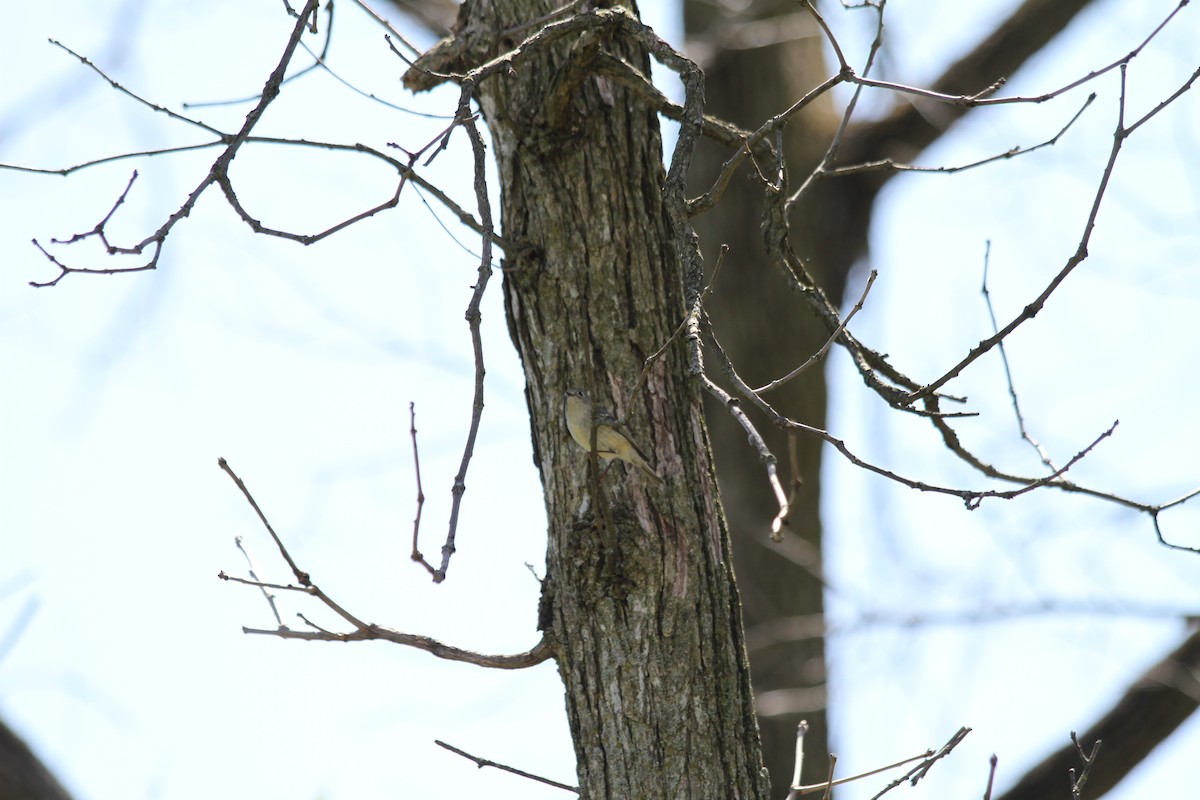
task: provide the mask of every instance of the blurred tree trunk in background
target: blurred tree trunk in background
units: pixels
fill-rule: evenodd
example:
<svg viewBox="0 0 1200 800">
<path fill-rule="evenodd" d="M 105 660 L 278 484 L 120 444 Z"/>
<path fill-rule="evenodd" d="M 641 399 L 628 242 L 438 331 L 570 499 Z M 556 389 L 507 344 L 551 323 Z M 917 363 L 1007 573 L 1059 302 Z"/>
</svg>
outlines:
<svg viewBox="0 0 1200 800">
<path fill-rule="evenodd" d="M 823 617 L 822 532 L 819 512 L 821 441 L 798 437 L 792 462 L 785 436 L 758 417 L 758 428 L 780 462 L 781 480 L 800 480 L 784 544 L 769 542 L 769 523 L 778 508 L 755 451 L 747 445 L 745 433 L 709 397 L 708 415 L 721 493 L 734 543 L 734 562 L 747 630 L 779 617 L 811 616 L 819 626 Z M 743 377 L 756 387 L 787 373 L 821 346 L 827 336 L 820 322 L 803 309 L 767 260 L 761 235 L 762 191 L 746 167 L 730 184 L 721 204 L 694 220 L 710 271 L 721 244 L 730 247 L 707 306 L 715 327 Z M 796 2 L 756 3 L 733 17 L 718 4 L 698 1 L 684 3 L 688 50 L 705 71 L 707 112 L 752 131 L 828 77 L 817 26 Z M 772 778 L 772 797 L 784 796 L 791 775 L 797 722 L 808 720 L 804 782 L 814 783 L 827 775 L 829 754 L 823 637 L 804 640 L 770 643 L 749 635 L 751 672 L 766 763 Z M 803 175 L 821 156 L 838 123 L 828 95 L 796 117 L 785 130 L 785 149 L 791 175 Z M 824 372 L 820 366 L 773 393 L 770 400 L 780 412 L 814 427 L 825 428 L 827 394 Z M 816 220 L 800 214 L 793 219 L 794 242 L 801 255 L 809 257 L 830 298 L 839 298 L 849 263 L 834 263 L 826 252 L 810 252 Z M 730 153 L 706 141 L 699 147 L 693 177 L 693 195 L 710 187 Z M 751 46 L 756 22 L 762 35 L 797 27 L 801 36 L 775 45 Z M 861 231 L 840 241 L 862 241 Z"/>
<path fill-rule="evenodd" d="M 827 776 L 829 754 L 823 629 L 822 528 L 820 516 L 822 443 L 812 438 L 798 438 L 791 453 L 786 438 L 760 416 L 758 428 L 780 462 L 782 479 L 790 477 L 798 488 L 784 545 L 770 544 L 767 529 L 777 507 L 757 457 L 728 415 L 710 406 L 710 428 L 724 505 L 734 543 L 735 572 L 742 600 L 765 760 L 773 780 L 773 797 L 783 797 L 791 775 L 796 724 L 806 718 L 811 727 L 805 742 L 805 783 L 813 783 Z M 752 131 L 838 71 L 825 61 L 824 40 L 813 18 L 795 0 L 684 0 L 687 52 L 705 70 L 707 112 Z M 800 365 L 825 342 L 824 330 L 796 301 L 767 260 L 760 232 L 761 191 L 746 165 L 715 208 L 694 220 L 710 269 L 721 244 L 730 248 L 708 306 L 724 346 L 752 386 L 765 384 Z M 833 303 L 844 306 L 848 273 L 866 253 L 874 199 L 889 175 L 881 172 L 818 182 L 793 212 L 791 241 Z M 1061 31 L 1091 0 L 1030 0 L 1019 5 L 980 45 L 947 69 L 932 88 L 948 94 L 974 94 L 1013 72 Z M 846 165 L 888 157 L 907 162 L 936 140 L 966 110 L 905 99 L 884 120 L 851 125 L 843 140 L 839 162 Z M 793 191 L 822 159 L 841 119 L 828 94 L 793 119 L 785 130 L 784 147 Z M 828 395 L 824 370 L 818 366 L 771 394 L 770 400 L 781 413 L 824 430 Z M 782 617 L 807 617 L 817 635 L 800 641 L 770 642 L 755 635 L 756 627 Z M 697 151 L 692 187 L 706 190 L 730 153 L 707 142 Z M 844 23 L 839 2 L 821 4 L 834 26 Z"/>
</svg>

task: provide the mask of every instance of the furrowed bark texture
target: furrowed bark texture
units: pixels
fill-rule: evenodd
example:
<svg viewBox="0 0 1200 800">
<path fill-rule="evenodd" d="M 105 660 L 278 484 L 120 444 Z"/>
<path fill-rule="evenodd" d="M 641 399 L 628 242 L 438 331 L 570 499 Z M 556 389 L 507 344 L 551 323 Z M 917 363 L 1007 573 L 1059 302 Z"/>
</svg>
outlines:
<svg viewBox="0 0 1200 800">
<path fill-rule="evenodd" d="M 664 169 L 656 114 L 619 87 L 570 66 L 598 46 L 649 75 L 647 53 L 619 36 L 589 39 L 585 34 L 527 53 L 506 74 L 482 82 L 479 91 L 499 167 L 504 235 L 514 246 L 505 264 L 504 291 L 510 332 L 524 362 L 536 460 L 543 478 L 550 530 L 541 622 L 554 638 L 577 757 L 581 795 L 588 798 L 766 798 L 737 597 L 697 386 L 690 376 L 683 340 L 675 342 L 635 392 L 644 359 L 667 340 L 685 314 L 683 271 L 663 202 Z M 569 439 L 563 417 L 563 392 L 574 385 L 620 415 L 666 479 L 662 489 L 617 461 L 607 472 Z M 469 2 L 459 22 L 475 53 L 491 35 L 491 57 L 516 43 L 494 35 L 551 11 L 551 2 Z"/>
</svg>

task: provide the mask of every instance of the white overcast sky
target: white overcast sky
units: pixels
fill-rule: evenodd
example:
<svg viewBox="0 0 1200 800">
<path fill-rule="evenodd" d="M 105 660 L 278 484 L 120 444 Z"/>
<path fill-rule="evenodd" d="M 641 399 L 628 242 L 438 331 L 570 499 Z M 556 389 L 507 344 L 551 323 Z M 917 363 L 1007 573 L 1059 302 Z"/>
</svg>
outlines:
<svg viewBox="0 0 1200 800">
<path fill-rule="evenodd" d="M 68 237 L 97 223 L 137 168 L 141 175 L 109 231 L 122 244 L 153 231 L 205 174 L 214 151 L 99 166 L 67 178 L 0 171 L 0 709 L 80 800 L 228 798 L 558 798 L 564 793 L 474 766 L 432 745 L 433 738 L 570 783 L 574 758 L 553 665 L 515 674 L 482 671 L 383 643 L 330 645 L 242 635 L 240 627 L 272 625 L 258 593 L 216 580 L 217 571 L 245 572 L 233 537 L 244 536 L 266 578 L 288 578 L 253 514 L 215 463 L 227 457 L 313 578 L 346 607 L 372 621 L 484 651 L 515 652 L 535 644 L 536 603 L 545 547 L 545 512 L 530 455 L 522 376 L 504 324 L 498 274 L 484 303 L 488 403 L 448 582 L 437 587 L 407 558 L 415 498 L 407 405 L 416 402 L 425 493 L 425 552 L 438 551 L 469 414 L 472 363 L 464 312 L 475 277 L 475 240 L 407 189 L 401 206 L 309 248 L 252 235 L 212 190 L 172 233 L 157 271 L 109 277 L 73 275 L 51 290 L 26 286 L 55 274 L 28 241 Z M 1147 520 L 1107 504 L 1045 493 L 968 512 L 957 501 L 907 492 L 856 471 L 829 455 L 826 500 L 831 615 L 851 630 L 830 640 L 835 736 L 844 774 L 936 747 L 962 724 L 976 729 L 918 797 L 981 796 L 990 753 L 999 754 L 1001 787 L 1111 703 L 1120 687 L 1184 636 L 1177 612 L 1198 609 L 1200 561 L 1156 546 Z M 1148 501 L 1164 501 L 1200 484 L 1195 368 L 1200 358 L 1197 198 L 1200 102 L 1190 94 L 1127 142 L 1086 261 L 1040 315 L 1011 338 L 1008 351 L 1031 431 L 1062 462 L 1119 418 L 1117 433 L 1073 472 L 1082 481 Z M 990 332 L 979 290 L 985 241 L 991 240 L 991 291 L 1002 321 L 1017 315 L 1073 252 L 1111 140 L 1118 86 L 1114 75 L 1048 104 L 973 113 L 921 161 L 955 165 L 1050 137 L 1094 90 L 1100 99 L 1056 148 L 958 175 L 897 178 L 880 199 L 870 261 L 881 276 L 853 331 L 917 377 L 934 377 Z M 55 168 L 109 154 L 203 141 L 205 137 L 118 94 L 47 39 L 61 40 L 147 99 L 165 106 L 253 96 L 278 58 L 291 25 L 278 2 L 61 2 L 7 8 L 0 58 L 0 162 Z M 241 200 L 268 224 L 310 232 L 390 196 L 395 178 L 367 161 L 294 148 L 242 150 L 233 169 Z M 378 106 L 318 71 L 288 86 L 257 133 L 416 148 L 446 124 Z M 838 355 L 834 357 L 830 428 L 860 454 L 932 482 L 980 483 L 939 452 L 930 429 L 884 412 Z M 1128 52 L 1175 4 L 1101 1 L 1005 90 L 1030 95 L 1057 87 Z M 890 3 L 888 78 L 931 79 L 1011 4 Z M 350 84 L 411 109 L 449 115 L 456 93 L 405 96 L 379 28 L 349 4 L 339 6 L 330 63 Z M 999 363 L 990 357 L 969 370 L 956 387 L 984 416 L 962 425 L 964 439 L 994 462 L 1033 472 L 1037 460 L 1018 442 Z M 1130 116 L 1149 110 L 1196 69 L 1197 10 L 1189 7 L 1130 71 Z M 1111 797 L 1167 796 L 1193 784 L 1200 725 L 1194 720 Z M 1105 605 L 1106 614 L 1035 615 L 986 625 L 859 626 L 868 613 L 896 618 L 1039 604 Z M 458 137 L 427 174 L 469 206 L 465 139 Z M 1200 512 L 1190 507 L 1163 518 L 1170 535 L 1200 546 Z M 866 17 L 831 12 L 832 23 L 861 63 Z M 234 130 L 248 105 L 188 111 Z M 643 11 L 677 42 L 674 8 L 657 2 Z M 95 246 L 55 250 L 73 263 L 106 263 Z M 337 624 L 313 605 L 284 596 L 283 609 Z M 842 796 L 871 797 L 878 780 Z"/>
</svg>

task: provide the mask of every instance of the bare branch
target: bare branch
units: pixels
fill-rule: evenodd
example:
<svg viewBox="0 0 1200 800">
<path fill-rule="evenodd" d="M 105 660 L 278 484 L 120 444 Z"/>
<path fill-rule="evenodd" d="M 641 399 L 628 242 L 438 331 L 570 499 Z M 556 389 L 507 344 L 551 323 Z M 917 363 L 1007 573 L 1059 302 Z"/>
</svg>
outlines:
<svg viewBox="0 0 1200 800">
<path fill-rule="evenodd" d="M 864 86 L 860 83 L 855 89 L 843 113 L 837 129 L 828 146 L 821 160 L 796 191 L 788 199 L 785 208 L 790 209 L 795 205 L 811 186 L 815 184 L 836 162 L 838 152 L 862 93 Z M 883 4 L 874 7 L 877 19 L 875 36 L 871 44 L 863 71 L 863 75 L 869 75 L 883 41 Z M 845 65 L 846 61 L 836 40 L 822 16 L 813 4 L 805 2 L 804 6 L 817 22 L 823 33 L 834 49 L 841 64 Z"/>
<path fill-rule="evenodd" d="M 1158 542 L 1169 549 L 1178 550 L 1195 553 L 1200 553 L 1200 547 L 1182 545 L 1168 542 L 1163 535 L 1159 519 L 1161 512 L 1178 505 L 1181 505 L 1200 495 L 1200 488 L 1197 488 L 1172 501 L 1156 506 L 1141 508 L 1151 516 L 1154 531 Z"/>
<path fill-rule="evenodd" d="M 953 106 L 972 107 L 1019 103 L 1042 103 L 1053 99 L 1116 69 L 1122 69 L 1138 56 L 1174 17 L 1191 0 L 1181 0 L 1178 4 L 1156 28 L 1138 45 L 1126 55 L 1069 83 L 1054 90 L 1034 96 L 991 97 L 1003 84 L 1003 78 L 973 94 L 951 94 L 929 89 L 924 89 L 897 83 L 872 79 L 855 74 L 835 45 L 835 51 L 841 63 L 841 73 L 844 80 L 852 83 L 930 99 Z M 828 37 L 833 38 L 824 25 Z"/>
<path fill-rule="evenodd" d="M 326 60 L 326 53 L 315 53 L 302 42 L 301 46 L 314 58 L 314 67 L 319 67 L 340 84 L 356 94 L 386 107 L 412 116 L 430 119 L 441 119 L 452 120 L 454 115 L 438 114 L 418 111 L 386 100 L 373 93 L 359 88 L 330 67 Z M 297 77 L 299 75 L 292 75 L 289 79 Z"/>
<path fill-rule="evenodd" d="M 1081 800 L 1083 787 L 1086 783 L 1097 756 L 1102 743 L 1099 739 L 1094 741 L 1090 754 L 1085 752 L 1077 737 L 1076 732 L 1072 730 L 1070 737 L 1084 766 L 1077 776 L 1074 768 L 1069 771 L 1071 779 L 1071 791 L 1073 800 Z"/>
<path fill-rule="evenodd" d="M 0 169 L 37 174 L 66 176 L 78 171 L 92 167 L 124 160 L 187 152 L 215 147 L 222 145 L 223 140 L 217 140 L 212 142 L 123 153 L 107 156 L 78 163 L 67 167 L 53 168 L 39 168 L 16 164 L 0 163 Z"/>
<path fill-rule="evenodd" d="M 475 366 L 472 412 L 462 458 L 452 486 L 452 504 L 446 541 L 443 546 L 441 564 L 433 573 L 434 583 L 445 579 L 450 559 L 455 551 L 455 540 L 462 498 L 466 488 L 465 480 L 481 421 L 484 404 L 484 377 L 485 373 L 480 322 L 480 307 L 491 273 L 493 226 L 486 182 L 486 157 L 485 146 L 476 126 L 470 106 L 475 84 L 465 80 L 461 94 L 457 122 L 464 127 L 471 142 L 474 159 L 474 183 L 483 232 L 480 264 L 477 270 L 478 277 L 465 316 L 469 327 Z"/>
<path fill-rule="evenodd" d="M 802 720 L 797 724 L 793 776 L 789 787 L 794 791 L 799 789 L 804 759 L 804 740 L 810 726 L 806 720 Z"/>
<path fill-rule="evenodd" d="M 1191 552 L 1200 553 L 1200 548 L 1175 544 L 1165 540 L 1160 526 L 1159 517 L 1162 512 L 1174 507 L 1182 505 L 1200 495 L 1200 486 L 1172 500 L 1156 504 L 1139 501 L 1113 493 L 1080 485 L 1060 477 L 1041 484 L 1066 492 L 1082 494 L 1136 510 L 1150 516 L 1158 541 L 1168 548 Z M 1006 472 L 982 460 L 963 446 L 957 434 L 945 419 L 935 417 L 930 420 L 942 437 L 943 443 L 949 451 L 985 476 L 1012 483 L 1028 485 L 1038 479 Z"/>
<path fill-rule="evenodd" d="M 794 378 L 822 359 L 834 343 L 842 334 L 851 320 L 863 307 L 866 298 L 878 276 L 878 270 L 872 269 L 869 274 L 861 296 L 844 319 L 826 341 L 824 345 L 820 348 L 802 364 L 784 376 L 754 390 L 755 393 L 770 391 L 781 386 Z"/>
<path fill-rule="evenodd" d="M 1045 485 L 1052 485 L 1075 464 L 1087 455 L 1102 441 L 1112 435 L 1117 423 L 1097 436 L 1091 443 L 1081 450 L 1062 468 L 1044 477 L 1027 481 L 1021 488 L 1013 490 L 960 489 L 933 484 L 905 477 L 893 471 L 864 460 L 853 453 L 843 441 L 824 430 L 791 419 L 781 414 L 748 385 L 737 372 L 728 355 L 717 339 L 710 325 L 708 325 L 709 339 L 720 360 L 723 371 L 741 394 L 760 408 L 776 426 L 818 437 L 832 445 L 852 464 L 913 489 L 959 497 L 969 509 L 976 509 L 985 498 L 1011 499 Z M 718 389 L 717 396 L 749 432 L 754 428 L 747 418 L 743 424 L 744 413 L 733 398 Z M 760 453 L 760 459 L 770 451 L 754 443 L 753 434 L 751 440 Z M 713 391 L 706 378 L 705 387 Z M 775 456 L 770 456 L 773 466 Z M 782 491 L 776 489 L 777 497 Z"/>
<path fill-rule="evenodd" d="M 56 42 L 52 42 L 78 58 L 116 88 L 156 111 L 166 114 L 172 118 L 197 126 L 220 137 L 225 148 L 215 161 L 207 175 L 189 195 L 181 207 L 155 232 L 138 243 L 129 247 L 107 246 L 110 254 L 140 255 L 149 247 L 153 246 L 153 253 L 149 262 L 136 270 L 122 269 L 108 272 L 135 271 L 156 269 L 164 241 L 174 225 L 189 215 L 199 198 L 207 188 L 215 183 L 228 184 L 228 168 L 238 150 L 245 142 L 270 103 L 278 94 L 289 63 L 310 18 L 315 19 L 319 0 L 308 0 L 298 17 L 278 64 L 267 80 L 259 103 L 249 112 L 241 129 L 230 137 L 202 123 L 143 100 L 122 87 L 81 56 Z M 95 270 L 67 269 L 55 259 L 50 259 L 64 271 L 56 280 L 44 285 L 52 285 L 69 272 L 99 272 Z"/>
<path fill-rule="evenodd" d="M 53 264 L 61 271 L 54 279 L 44 282 L 30 281 L 29 285 L 35 288 L 44 288 L 54 286 L 67 275 L 72 273 L 95 274 L 113 274 L 144 271 L 152 269 L 157 258 L 158 248 L 149 264 L 133 267 L 119 267 L 104 269 L 99 269 L 72 267 L 65 265 L 43 247 L 37 240 L 33 239 L 32 244 Z M 132 174 L 125 188 L 107 214 L 89 231 L 76 234 L 67 240 L 52 239 L 51 243 L 69 245 L 94 236 L 98 237 L 105 249 L 111 254 L 117 250 L 108 241 L 105 229 L 108 222 L 124 202 L 138 175 L 136 169 Z"/>
<path fill-rule="evenodd" d="M 716 205 L 728 184 L 745 159 L 760 142 L 766 141 L 766 137 L 775 135 L 795 114 L 838 84 L 844 81 L 841 76 L 834 76 L 808 92 L 785 111 L 769 119 L 745 140 L 740 147 L 723 166 L 718 178 L 714 181 L 713 185 L 704 195 L 689 202 L 688 209 L 690 215 L 699 215 Z"/>
<path fill-rule="evenodd" d="M 218 464 L 232 479 L 256 513 L 295 577 L 297 584 L 277 584 L 231 576 L 222 571 L 217 575 L 220 579 L 265 590 L 270 589 L 302 593 L 314 597 L 353 627 L 352 631 L 340 633 L 321 628 L 298 614 L 313 630 L 293 630 L 281 624 L 276 629 L 262 629 L 243 627 L 244 634 L 271 635 L 284 639 L 348 642 L 352 641 L 383 640 L 419 649 L 446 660 L 458 661 L 496 669 L 519 669 L 534 666 L 555 656 L 554 650 L 545 636 L 531 650 L 512 655 L 497 655 L 483 654 L 445 644 L 429 637 L 405 633 L 359 619 L 337 603 L 315 584 L 308 573 L 299 568 L 242 480 L 233 471 L 224 458 L 219 458 Z"/>
<path fill-rule="evenodd" d="M 993 753 L 989 758 L 989 770 L 987 782 L 983 798 L 983 800 L 991 800 L 994 786 L 994 780 L 998 764 L 998 759 L 997 755 Z"/>
<path fill-rule="evenodd" d="M 1074 269 L 1088 257 L 1088 246 L 1095 227 L 1096 220 L 1120 151 L 1129 134 L 1124 124 L 1126 97 L 1126 65 L 1120 64 L 1121 88 L 1118 106 L 1118 122 L 1113 134 L 1113 143 L 1075 252 L 1039 295 L 1002 329 L 970 350 L 967 355 L 940 377 L 908 395 L 904 402 L 911 403 L 928 396 L 957 376 L 968 366 L 989 351 L 1026 321 L 1033 319 L 1041 310 L 1050 296 Z"/>
<path fill-rule="evenodd" d="M 109 255 L 139 255 L 152 246 L 151 259 L 139 266 L 98 269 L 69 266 L 34 242 L 48 260 L 60 270 L 52 281 L 31 283 L 36 287 L 53 286 L 69 273 L 109 274 L 156 270 L 166 238 L 174 225 L 190 214 L 200 195 L 214 183 L 220 187 L 230 205 L 243 221 L 256 232 L 307 244 L 311 244 L 381 212 L 397 206 L 404 186 L 409 180 L 431 194 L 450 210 L 463 225 L 483 234 L 483 226 L 439 189 L 412 170 L 412 161 L 406 164 L 360 143 L 351 145 L 312 141 L 250 136 L 250 131 L 287 79 L 286 70 L 305 29 L 303 18 L 298 18 L 282 58 L 268 79 L 255 107 L 247 116 L 241 130 L 236 133 L 225 133 L 197 119 L 170 110 L 144 99 L 110 77 L 89 60 L 57 42 L 52 42 L 77 58 L 117 90 L 146 107 L 217 136 L 212 142 L 109 156 L 58 169 L 41 169 L 0 163 L 0 168 L 38 173 L 66 175 L 81 169 L 124 159 L 190 151 L 212 147 L 224 148 L 204 178 L 175 213 L 153 234 L 132 246 L 118 246 L 108 241 L 104 228 L 128 194 L 128 185 L 109 212 L 95 228 L 65 240 L 52 240 L 57 244 L 71 244 L 93 235 L 99 236 Z M 296 145 L 368 155 L 383 161 L 395 168 L 401 177 L 390 197 L 317 233 L 300 233 L 266 227 L 240 203 L 228 173 L 229 165 L 238 148 L 248 143 Z M 507 244 L 493 232 L 492 241 L 503 247 Z M 309 14 L 315 17 L 317 0 L 311 0 Z M 322 55 L 313 55 L 321 63 Z"/>
<path fill-rule="evenodd" d="M 278 629 L 257 629 L 243 626 L 243 633 L 255 635 L 269 635 L 284 639 L 343 642 L 381 640 L 418 649 L 445 660 L 467 663 L 486 668 L 512 670 L 530 668 L 554 657 L 554 652 L 545 637 L 530 650 L 512 655 L 485 654 L 448 645 L 430 637 L 405 633 L 371 623 L 363 623 L 362 627 L 348 633 L 338 633 L 321 630 L 301 631 L 282 627 Z"/>
<path fill-rule="evenodd" d="M 936 762 L 949 755 L 955 747 L 965 739 L 972 729 L 968 727 L 962 727 L 936 752 L 926 758 L 919 764 L 904 775 L 898 778 L 872 797 L 871 800 L 876 800 L 906 781 L 915 787 L 920 780 L 925 777 Z"/>
<path fill-rule="evenodd" d="M 299 146 L 366 155 L 384 162 L 396 169 L 402 178 L 400 186 L 409 181 L 429 193 L 451 212 L 463 225 L 478 233 L 482 233 L 482 226 L 472 215 L 461 207 L 444 192 L 413 169 L 410 163 L 404 163 L 362 143 L 347 144 L 298 139 L 249 136 L 246 140 L 247 144 L 266 144 Z M 209 143 L 126 153 L 96 159 L 63 168 L 37 168 L 0 163 L 0 169 L 42 174 L 68 175 L 85 168 L 122 160 L 192 151 L 220 146 L 225 143 L 224 139 Z M 359 221 L 396 205 L 395 197 L 314 235 L 265 228 L 239 205 L 233 206 L 241 218 L 257 232 L 306 244 L 312 244 L 343 229 L 353 222 Z M 90 272 L 101 274 L 124 271 L 136 271 L 129 269 L 101 270 L 87 270 L 71 268 L 71 271 Z M 494 235 L 494 243 L 509 250 L 509 244 L 500 235 Z M 113 248 L 111 252 L 127 252 Z"/>
<path fill-rule="evenodd" d="M 771 527 L 772 537 L 780 542 L 782 526 L 787 523 L 790 510 L 790 504 L 781 486 L 777 472 L 777 460 L 766 444 L 764 439 L 741 408 L 739 403 L 706 375 L 701 375 L 704 388 L 718 400 L 734 418 L 747 434 L 750 443 L 758 452 L 760 461 L 767 473 L 767 480 L 773 491 L 779 504 L 779 512 L 773 520 Z M 726 355 L 724 363 L 729 363 Z"/>
<path fill-rule="evenodd" d="M 578 787 L 562 783 L 514 768 L 500 763 L 474 756 L 458 748 L 436 739 L 434 744 L 474 762 L 479 768 L 492 767 L 551 786 L 578 794 Z"/>
<path fill-rule="evenodd" d="M 306 587 L 310 586 L 310 580 L 308 574 L 302 571 L 293 560 L 278 536 L 244 483 L 235 473 L 224 458 L 220 457 L 217 462 L 220 469 L 229 475 L 253 509 L 272 539 L 297 580 L 301 585 Z"/>
<path fill-rule="evenodd" d="M 954 95 L 979 93 L 979 86 L 987 86 L 981 95 L 987 97 L 989 89 L 999 89 L 1004 76 L 1012 75 L 1033 56 L 1039 52 L 1090 4 L 1093 0 L 1026 0 L 1016 6 L 1008 18 L 1000 22 L 983 41 L 968 49 L 963 57 L 947 67 L 930 86 L 937 92 Z M 855 159 L 872 158 L 885 151 L 886 143 L 898 141 L 918 150 L 926 149 L 968 111 L 968 107 L 940 105 L 936 110 L 941 114 L 931 114 L 927 103 L 900 102 L 892 114 L 882 119 L 861 123 L 850 131 L 848 141 Z"/>
<path fill-rule="evenodd" d="M 160 105 L 150 102 L 128 89 L 108 75 L 89 59 L 56 40 L 49 39 L 50 44 L 63 50 L 74 57 L 108 83 L 114 89 L 155 112 L 163 114 L 170 118 L 199 128 L 209 133 L 225 139 L 227 135 L 199 120 L 180 114 Z M 303 33 L 302 22 L 298 28 L 299 32 Z M 294 29 L 293 35 L 299 36 Z"/>
<path fill-rule="evenodd" d="M 311 631 L 294 630 L 286 627 L 271 629 L 242 628 L 244 633 L 254 635 L 269 635 L 284 639 L 343 642 L 381 640 L 418 649 L 445 660 L 467 663 L 486 668 L 512 670 L 530 668 L 554 657 L 554 652 L 544 638 L 531 650 L 511 655 L 485 654 L 448 645 L 429 637 L 405 633 L 371 623 L 363 623 L 362 627 L 348 633 L 338 633 L 319 629 Z M 224 580 L 229 578 L 223 574 L 219 574 Z M 313 593 L 311 587 L 307 593 Z"/>
<path fill-rule="evenodd" d="M 1095 100 L 1097 95 L 1093 93 L 1089 95 L 1082 106 L 1071 118 L 1053 137 L 1034 145 L 1026 147 L 1015 146 L 1001 153 L 964 164 L 952 166 L 922 166 L 897 162 L 889 158 L 853 165 L 829 168 L 819 167 L 798 191 L 788 200 L 793 204 L 817 176 L 824 178 L 842 177 L 850 175 L 881 171 L 953 174 L 1000 161 L 1007 160 L 1056 145 Z"/>
<path fill-rule="evenodd" d="M 1125 129 L 1125 136 L 1130 135 L 1142 125 L 1150 120 L 1185 93 L 1190 90 L 1200 76 L 1200 67 L 1176 90 L 1147 113 Z"/>
<path fill-rule="evenodd" d="M 930 749 L 919 755 L 910 757 L 848 777 L 833 779 L 832 774 L 829 779 L 816 784 L 798 785 L 799 775 L 799 768 L 796 769 L 791 790 L 787 796 L 787 800 L 819 792 L 827 793 L 835 786 L 842 785 L 894 769 L 920 759 L 923 763 L 900 778 L 876 797 L 897 786 L 918 771 L 922 771 L 920 776 L 913 780 L 914 784 L 931 767 L 932 763 L 948 754 L 948 748 L 952 749 L 971 729 L 963 728 L 937 753 Z M 797 755 L 802 756 L 801 752 L 803 732 L 807 730 L 807 723 L 801 722 L 798 728 Z"/>
<path fill-rule="evenodd" d="M 415 403 L 410 402 L 410 434 L 412 442 L 417 494 L 416 501 L 416 513 L 413 523 L 412 546 L 411 558 L 425 567 L 436 580 L 437 571 L 425 558 L 419 549 L 418 542 L 421 514 L 425 498 L 423 492 L 420 469 L 417 435 L 417 430 L 415 424 Z"/>
</svg>

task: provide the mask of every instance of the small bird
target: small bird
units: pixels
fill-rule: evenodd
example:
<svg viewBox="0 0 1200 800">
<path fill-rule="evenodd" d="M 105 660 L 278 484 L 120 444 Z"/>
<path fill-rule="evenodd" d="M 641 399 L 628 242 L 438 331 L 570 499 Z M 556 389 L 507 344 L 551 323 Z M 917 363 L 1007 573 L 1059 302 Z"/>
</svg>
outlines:
<svg viewBox="0 0 1200 800">
<path fill-rule="evenodd" d="M 565 415 L 568 429 L 573 439 L 586 451 L 591 452 L 592 430 L 594 424 L 597 457 L 607 462 L 615 458 L 625 461 L 636 467 L 658 484 L 663 484 L 663 478 L 648 464 L 648 459 L 619 424 L 611 413 L 602 407 L 594 413 L 592 405 L 586 393 L 579 389 L 568 389 L 565 394 Z"/>
</svg>

